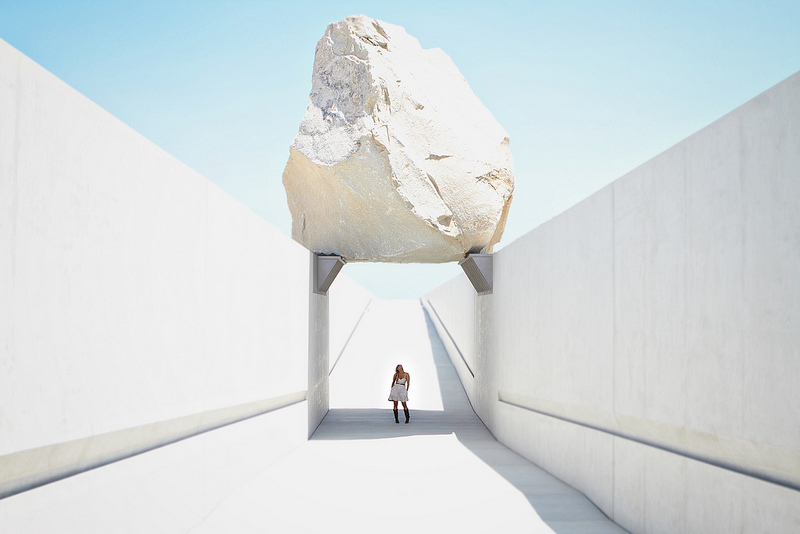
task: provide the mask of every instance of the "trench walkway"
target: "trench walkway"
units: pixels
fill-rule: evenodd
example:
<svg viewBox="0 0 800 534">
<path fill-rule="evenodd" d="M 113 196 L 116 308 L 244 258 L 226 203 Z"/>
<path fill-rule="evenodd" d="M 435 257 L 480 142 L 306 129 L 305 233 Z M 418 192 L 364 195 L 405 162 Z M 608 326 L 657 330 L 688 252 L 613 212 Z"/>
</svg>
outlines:
<svg viewBox="0 0 800 534">
<path fill-rule="evenodd" d="M 418 301 L 373 301 L 340 357 L 331 354 L 331 409 L 310 440 L 300 444 L 283 437 L 305 433 L 304 403 L 247 420 L 0 500 L 0 532 L 173 533 L 417 533 L 520 533 L 597 534 L 626 532 L 609 520 L 581 494 L 498 443 L 475 415 L 440 341 Z M 395 364 L 402 363 L 412 377 L 410 392 L 411 424 L 395 424 L 387 397 Z"/>
<path fill-rule="evenodd" d="M 498 443 L 474 413 L 440 341 L 417 301 L 374 301 L 331 373 L 331 410 L 308 443 L 235 492 L 193 532 L 262 532 L 265 527 L 271 532 L 406 532 L 511 533 L 515 532 L 598 533 L 626 532 L 605 517 L 586 497 Z M 394 424 L 390 403 L 386 401 L 394 367 L 401 362 L 412 377 L 410 391 L 411 424 L 400 423 Z M 331 355 L 332 364 L 339 355 Z"/>
</svg>

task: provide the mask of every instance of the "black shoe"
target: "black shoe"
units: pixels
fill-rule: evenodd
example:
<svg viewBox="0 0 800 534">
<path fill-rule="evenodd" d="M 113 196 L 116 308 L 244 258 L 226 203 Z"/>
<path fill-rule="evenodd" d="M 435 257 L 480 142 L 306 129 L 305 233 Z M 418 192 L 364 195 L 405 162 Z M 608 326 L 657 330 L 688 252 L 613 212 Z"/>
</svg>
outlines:
<svg viewBox="0 0 800 534">
<path fill-rule="evenodd" d="M 404 409 L 405 418 L 405 422 L 406 424 L 409 423 L 410 419 L 410 414 L 408 409 Z"/>
<path fill-rule="evenodd" d="M 399 423 L 398 412 L 398 410 L 396 409 L 393 410 L 395 422 L 398 423 Z"/>
</svg>

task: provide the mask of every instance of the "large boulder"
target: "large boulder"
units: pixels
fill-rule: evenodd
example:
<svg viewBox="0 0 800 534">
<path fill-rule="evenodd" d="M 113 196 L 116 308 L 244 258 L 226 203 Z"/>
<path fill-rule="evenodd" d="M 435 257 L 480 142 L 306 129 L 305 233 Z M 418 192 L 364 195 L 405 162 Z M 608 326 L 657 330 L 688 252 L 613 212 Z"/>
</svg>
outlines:
<svg viewBox="0 0 800 534">
<path fill-rule="evenodd" d="M 397 262 L 444 262 L 462 260 L 467 253 L 490 252 L 502 235 L 514 186 L 508 135 L 476 97 L 450 58 L 440 49 L 425 49 L 401 27 L 358 15 L 330 25 L 317 44 L 309 105 L 292 145 L 283 178 L 292 217 L 292 237 L 314 252 L 340 255 L 349 261 Z"/>
</svg>

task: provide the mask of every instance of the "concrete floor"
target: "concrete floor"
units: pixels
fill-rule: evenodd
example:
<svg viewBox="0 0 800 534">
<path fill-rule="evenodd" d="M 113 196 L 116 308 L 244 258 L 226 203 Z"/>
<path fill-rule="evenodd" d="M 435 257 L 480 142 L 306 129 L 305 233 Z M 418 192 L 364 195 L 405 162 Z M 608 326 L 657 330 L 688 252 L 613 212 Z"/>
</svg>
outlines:
<svg viewBox="0 0 800 534">
<path fill-rule="evenodd" d="M 296 424 L 302 404 L 229 426 L 0 501 L 0 532 L 154 532 L 231 533 L 360 532 L 559 533 L 625 533 L 581 494 L 498 443 L 473 412 L 440 341 L 417 301 L 374 301 L 341 355 L 330 355 L 335 365 L 331 377 L 331 410 L 308 443 L 281 443 L 282 429 Z M 395 364 L 402 362 L 412 378 L 410 392 L 411 423 L 395 424 L 387 397 Z"/>
<path fill-rule="evenodd" d="M 473 411 L 441 343 L 417 301 L 374 301 L 340 358 L 330 356 L 336 363 L 331 378 L 331 409 L 309 443 L 259 475 L 220 504 L 194 532 L 262 532 L 265 524 L 279 532 L 388 532 L 617 533 L 625 531 L 605 517 L 586 497 L 497 442 Z M 393 370 L 398 362 L 411 374 L 410 400 L 411 422 L 396 424 L 387 398 Z"/>
</svg>

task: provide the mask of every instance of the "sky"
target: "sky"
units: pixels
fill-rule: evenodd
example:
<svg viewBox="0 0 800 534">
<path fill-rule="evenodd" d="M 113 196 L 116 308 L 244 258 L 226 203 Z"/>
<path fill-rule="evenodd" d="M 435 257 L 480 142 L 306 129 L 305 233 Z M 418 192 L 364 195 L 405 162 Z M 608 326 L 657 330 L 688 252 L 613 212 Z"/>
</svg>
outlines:
<svg viewBox="0 0 800 534">
<path fill-rule="evenodd" d="M 451 57 L 479 98 L 509 134 L 517 184 L 505 232 L 497 251 L 800 69 L 800 1 L 495 1 L 489 2 L 383 1 L 138 1 L 0 0 L 0 37 L 140 133 L 218 185 L 263 218 L 290 236 L 291 221 L 281 180 L 291 144 L 307 106 L 315 46 L 328 24 L 359 13 L 404 27 L 425 48 L 441 48 Z M 418 298 L 461 272 L 458 264 L 352 264 L 342 271 L 381 298 Z"/>
</svg>

